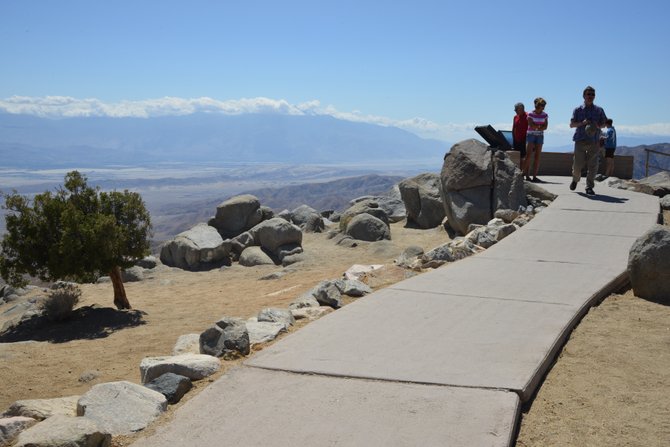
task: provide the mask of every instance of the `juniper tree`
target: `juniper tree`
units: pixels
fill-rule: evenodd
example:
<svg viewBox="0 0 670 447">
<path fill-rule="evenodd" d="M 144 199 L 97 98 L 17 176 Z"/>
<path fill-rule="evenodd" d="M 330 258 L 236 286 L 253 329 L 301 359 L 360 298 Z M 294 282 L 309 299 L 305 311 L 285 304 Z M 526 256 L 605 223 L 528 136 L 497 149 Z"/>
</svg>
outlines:
<svg viewBox="0 0 670 447">
<path fill-rule="evenodd" d="M 36 195 L 32 201 L 16 192 L 5 196 L 4 208 L 8 210 L 6 217 L 6 232 L 0 243 L 0 276 L 12 286 L 26 285 L 25 274 L 47 281 L 62 280 L 72 280 L 80 282 L 93 282 L 101 275 L 108 274 L 112 281 L 114 292 L 114 303 L 118 309 L 130 309 L 121 275 L 121 269 L 129 267 L 149 253 L 149 239 L 151 231 L 150 216 L 140 195 L 126 190 L 122 192 L 105 192 L 87 185 L 87 178 L 76 170 L 66 174 L 63 187 Z"/>
</svg>

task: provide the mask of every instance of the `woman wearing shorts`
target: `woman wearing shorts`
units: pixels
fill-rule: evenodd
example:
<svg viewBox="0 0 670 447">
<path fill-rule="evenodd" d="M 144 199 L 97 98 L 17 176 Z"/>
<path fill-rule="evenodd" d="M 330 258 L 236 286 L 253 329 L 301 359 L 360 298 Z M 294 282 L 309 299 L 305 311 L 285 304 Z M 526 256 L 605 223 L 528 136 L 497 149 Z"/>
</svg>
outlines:
<svg viewBox="0 0 670 447">
<path fill-rule="evenodd" d="M 526 156 L 524 160 L 523 169 L 525 180 L 537 183 L 542 182 L 538 179 L 537 174 L 539 167 L 540 155 L 543 145 L 544 131 L 548 126 L 548 116 L 544 111 L 547 102 L 543 98 L 539 97 L 534 100 L 535 109 L 528 113 L 528 127 L 526 143 Z M 529 177 L 529 172 L 531 157 L 534 157 L 533 166 L 533 178 Z"/>
</svg>

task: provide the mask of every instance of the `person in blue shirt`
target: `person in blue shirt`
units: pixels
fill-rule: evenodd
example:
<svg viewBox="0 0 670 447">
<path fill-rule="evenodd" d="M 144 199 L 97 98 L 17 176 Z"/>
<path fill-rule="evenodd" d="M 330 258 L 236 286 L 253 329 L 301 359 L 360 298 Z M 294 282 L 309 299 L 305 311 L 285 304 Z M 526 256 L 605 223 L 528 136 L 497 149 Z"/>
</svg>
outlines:
<svg viewBox="0 0 670 447">
<path fill-rule="evenodd" d="M 614 153 L 616 148 L 617 142 L 616 131 L 613 125 L 613 119 L 607 119 L 606 122 L 607 129 L 604 134 L 604 145 L 606 165 L 605 174 L 606 178 L 612 176 L 614 168 Z"/>
</svg>

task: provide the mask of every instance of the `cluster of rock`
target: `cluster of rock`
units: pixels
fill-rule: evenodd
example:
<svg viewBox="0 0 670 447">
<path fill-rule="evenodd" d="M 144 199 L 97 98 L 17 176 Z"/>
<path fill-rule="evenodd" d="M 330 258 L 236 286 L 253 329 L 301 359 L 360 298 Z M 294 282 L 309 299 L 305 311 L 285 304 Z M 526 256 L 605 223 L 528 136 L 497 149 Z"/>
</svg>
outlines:
<svg viewBox="0 0 670 447">
<path fill-rule="evenodd" d="M 628 190 L 657 196 L 663 198 L 668 195 L 670 195 L 670 172 L 664 171 L 639 180 L 624 180 L 613 177 L 596 177 L 596 179 L 605 182 L 609 187 Z"/>
<path fill-rule="evenodd" d="M 285 210 L 276 215 L 270 208 L 262 206 L 255 196 L 247 194 L 233 197 L 223 202 L 217 207 L 216 214 L 208 223 L 200 223 L 165 243 L 161 248 L 160 259 L 164 265 L 193 271 L 206 270 L 228 265 L 235 261 L 244 266 L 252 266 L 266 264 L 282 265 L 286 266 L 301 260 L 303 232 L 322 232 L 325 228 L 325 220 L 322 214 L 308 206 L 303 205 L 291 211 Z"/>
<path fill-rule="evenodd" d="M 342 306 L 342 296 L 360 297 L 372 291 L 367 285 L 355 279 L 337 279 L 320 282 L 312 289 L 294 300 L 287 309 L 267 308 L 260 311 L 256 316 L 246 320 L 239 318 L 223 316 L 211 327 L 199 334 L 187 334 L 179 337 L 170 356 L 148 357 L 142 360 L 139 367 L 141 385 L 125 381 L 96 384 L 84 395 L 52 399 L 22 400 L 14 402 L 0 417 L 0 446 L 51 446 L 72 445 L 97 447 L 110 445 L 112 436 L 129 434 L 142 430 L 164 412 L 169 404 L 176 404 L 192 388 L 192 381 L 206 378 L 219 371 L 222 359 L 226 360 L 248 355 L 254 345 L 270 341 L 289 329 L 299 319 L 313 320 Z M 13 290 L 5 287 L 2 292 Z"/>
</svg>

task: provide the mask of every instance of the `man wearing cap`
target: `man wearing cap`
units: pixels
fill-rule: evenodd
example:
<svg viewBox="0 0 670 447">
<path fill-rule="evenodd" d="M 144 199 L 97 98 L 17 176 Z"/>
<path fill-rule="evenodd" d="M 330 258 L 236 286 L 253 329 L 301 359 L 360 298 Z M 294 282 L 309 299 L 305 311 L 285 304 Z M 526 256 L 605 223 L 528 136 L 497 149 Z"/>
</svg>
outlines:
<svg viewBox="0 0 670 447">
<path fill-rule="evenodd" d="M 598 144 L 601 128 L 605 127 L 607 118 L 603 109 L 594 104 L 595 94 L 595 89 L 588 85 L 583 92 L 584 103 L 578 107 L 574 109 L 570 123 L 570 128 L 576 128 L 573 138 L 575 143 L 574 150 L 572 173 L 573 178 L 569 188 L 574 191 L 581 177 L 581 172 L 585 164 L 587 168 L 586 187 L 585 191 L 587 195 L 594 195 L 594 180 L 597 169 L 597 156 L 600 149 Z"/>
</svg>

